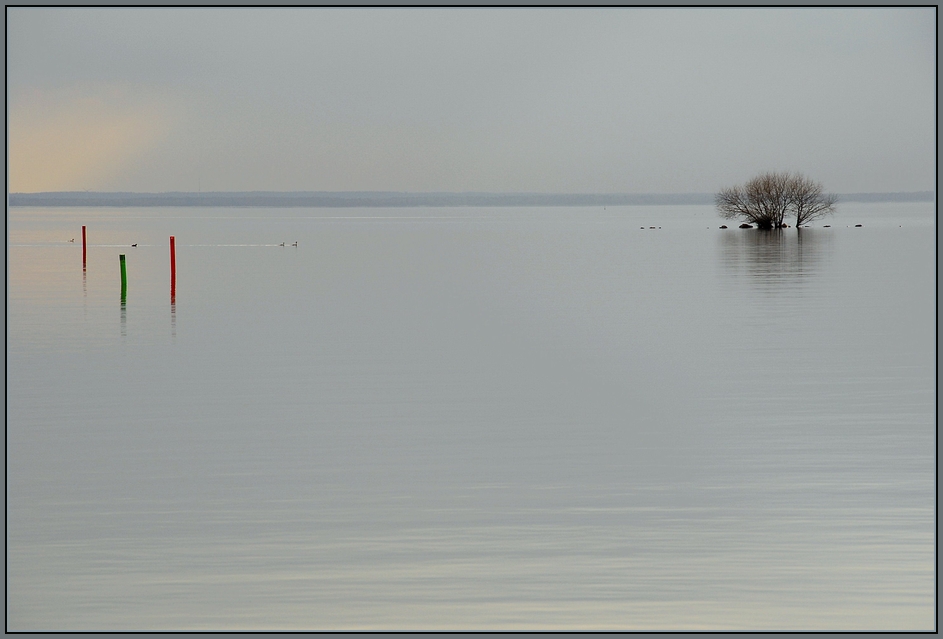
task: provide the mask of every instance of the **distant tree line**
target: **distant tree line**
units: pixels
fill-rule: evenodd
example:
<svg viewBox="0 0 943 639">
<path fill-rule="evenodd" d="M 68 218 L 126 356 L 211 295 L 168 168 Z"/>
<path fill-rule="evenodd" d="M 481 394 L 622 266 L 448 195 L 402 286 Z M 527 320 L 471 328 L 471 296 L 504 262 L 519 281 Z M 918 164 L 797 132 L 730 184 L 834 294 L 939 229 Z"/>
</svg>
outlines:
<svg viewBox="0 0 943 639">
<path fill-rule="evenodd" d="M 478 207 L 620 206 L 643 205 L 710 205 L 713 201 L 713 193 L 649 194 L 589 193 L 535 193 L 439 192 L 425 193 L 403 192 L 317 192 L 305 191 L 301 192 L 205 192 L 199 193 L 177 192 L 153 193 L 74 192 L 9 193 L 9 206 L 52 206 L 178 207 L 429 207 L 473 206 Z"/>
<path fill-rule="evenodd" d="M 161 193 L 87 192 L 72 192 L 8 193 L 8 204 L 12 207 L 91 207 L 238 207 L 364 207 L 463 206 L 497 207 L 540 206 L 710 205 L 717 201 L 714 193 L 643 193 L 637 194 L 621 193 L 520 193 L 452 192 L 430 193 L 359 191 L 355 192 L 329 191 L 255 192 L 167 192 Z M 935 202 L 935 191 L 887 193 L 851 193 L 840 195 L 842 202 Z"/>
<path fill-rule="evenodd" d="M 798 173 L 778 172 L 766 172 L 755 177 L 743 185 L 722 189 L 715 197 L 715 203 L 722 218 L 740 220 L 761 229 L 783 228 L 787 226 L 786 217 L 794 217 L 797 228 L 833 212 L 837 201 L 837 196 L 825 193 L 822 185 Z"/>
</svg>

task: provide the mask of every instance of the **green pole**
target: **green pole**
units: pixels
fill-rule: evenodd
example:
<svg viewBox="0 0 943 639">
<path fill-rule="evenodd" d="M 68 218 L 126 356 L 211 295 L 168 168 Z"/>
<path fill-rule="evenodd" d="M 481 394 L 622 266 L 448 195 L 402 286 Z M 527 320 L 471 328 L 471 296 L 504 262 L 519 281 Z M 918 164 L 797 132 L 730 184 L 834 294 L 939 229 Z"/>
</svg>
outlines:
<svg viewBox="0 0 943 639">
<path fill-rule="evenodd" d="M 123 303 L 126 297 L 127 287 L 126 260 L 125 255 L 121 254 L 119 257 L 121 277 L 121 294 L 122 301 Z"/>
</svg>

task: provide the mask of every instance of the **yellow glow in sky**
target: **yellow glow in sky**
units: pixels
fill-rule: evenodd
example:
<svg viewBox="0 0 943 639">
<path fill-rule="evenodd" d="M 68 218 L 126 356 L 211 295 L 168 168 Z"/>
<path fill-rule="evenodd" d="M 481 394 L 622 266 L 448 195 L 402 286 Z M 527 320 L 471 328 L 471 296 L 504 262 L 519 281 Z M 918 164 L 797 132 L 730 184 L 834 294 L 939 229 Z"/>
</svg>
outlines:
<svg viewBox="0 0 943 639">
<path fill-rule="evenodd" d="M 11 192 L 63 191 L 72 190 L 99 190 L 105 182 L 127 169 L 127 165 L 153 149 L 170 131 L 171 119 L 164 105 L 144 103 L 130 98 L 123 92 L 111 90 L 92 94 L 34 91 L 11 101 L 9 115 L 9 188 Z"/>
</svg>

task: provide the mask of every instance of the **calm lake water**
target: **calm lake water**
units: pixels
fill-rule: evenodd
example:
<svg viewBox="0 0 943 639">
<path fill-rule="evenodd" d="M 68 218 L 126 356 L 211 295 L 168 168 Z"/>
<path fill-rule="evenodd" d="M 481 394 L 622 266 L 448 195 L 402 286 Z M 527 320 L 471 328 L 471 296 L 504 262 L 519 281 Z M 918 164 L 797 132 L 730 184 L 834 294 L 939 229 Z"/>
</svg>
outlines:
<svg viewBox="0 0 943 639">
<path fill-rule="evenodd" d="M 7 355 L 7 628 L 13 630 L 270 629 L 935 629 L 935 213 L 933 204 L 847 204 L 822 228 L 773 232 L 725 230 L 711 207 L 363 209 L 9 209 Z M 176 237 L 176 292 L 171 306 L 168 236 Z M 122 305 L 118 254 L 127 254 L 128 290 Z M 82 270 L 81 229 L 89 232 L 88 269 Z"/>
</svg>

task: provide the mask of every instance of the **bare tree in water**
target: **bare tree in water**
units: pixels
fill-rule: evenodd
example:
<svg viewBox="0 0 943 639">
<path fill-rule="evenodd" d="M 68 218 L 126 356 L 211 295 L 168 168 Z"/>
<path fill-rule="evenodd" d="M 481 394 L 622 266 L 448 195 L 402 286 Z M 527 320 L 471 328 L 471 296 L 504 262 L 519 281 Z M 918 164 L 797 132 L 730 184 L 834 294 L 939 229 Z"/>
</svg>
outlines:
<svg viewBox="0 0 943 639">
<path fill-rule="evenodd" d="M 786 215 L 791 213 L 797 216 L 797 226 L 832 212 L 837 199 L 833 196 L 824 194 L 822 185 L 801 175 L 782 172 L 766 172 L 755 177 L 742 186 L 736 186 L 724 189 L 715 195 L 715 203 L 721 216 L 727 219 L 738 219 L 764 229 L 781 228 L 785 226 Z"/>
<path fill-rule="evenodd" d="M 837 195 L 824 193 L 822 184 L 801 175 L 797 174 L 790 179 L 789 188 L 790 209 L 796 216 L 796 227 L 799 228 L 807 223 L 825 216 L 833 212 L 837 201 Z"/>
</svg>

